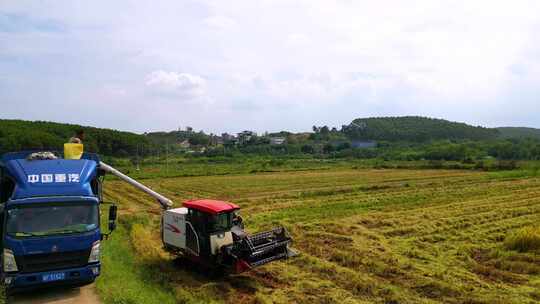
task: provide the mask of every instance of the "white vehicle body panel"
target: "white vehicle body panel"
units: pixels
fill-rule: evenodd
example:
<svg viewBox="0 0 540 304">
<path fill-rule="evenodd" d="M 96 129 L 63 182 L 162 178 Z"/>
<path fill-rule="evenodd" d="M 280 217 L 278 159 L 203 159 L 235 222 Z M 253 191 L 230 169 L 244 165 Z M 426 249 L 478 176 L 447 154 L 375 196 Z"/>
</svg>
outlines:
<svg viewBox="0 0 540 304">
<path fill-rule="evenodd" d="M 186 247 L 186 216 L 188 212 L 187 208 L 181 207 L 183 208 L 170 209 L 165 211 L 163 217 L 163 240 L 165 244 L 178 248 L 183 249 Z"/>
<path fill-rule="evenodd" d="M 211 251 L 212 254 L 217 254 L 222 246 L 233 244 L 233 239 L 232 234 L 229 230 L 228 232 L 225 232 L 211 235 L 210 237 Z"/>
</svg>

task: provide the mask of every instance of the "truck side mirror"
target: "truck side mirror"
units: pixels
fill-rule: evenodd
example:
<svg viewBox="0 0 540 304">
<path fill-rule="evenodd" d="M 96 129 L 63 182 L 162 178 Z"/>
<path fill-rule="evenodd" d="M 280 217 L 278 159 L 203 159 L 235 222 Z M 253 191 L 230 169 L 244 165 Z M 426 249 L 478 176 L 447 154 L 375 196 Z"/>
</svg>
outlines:
<svg viewBox="0 0 540 304">
<path fill-rule="evenodd" d="M 117 211 L 117 207 L 116 205 L 112 205 L 109 209 L 109 231 L 112 232 L 116 227 Z"/>
</svg>

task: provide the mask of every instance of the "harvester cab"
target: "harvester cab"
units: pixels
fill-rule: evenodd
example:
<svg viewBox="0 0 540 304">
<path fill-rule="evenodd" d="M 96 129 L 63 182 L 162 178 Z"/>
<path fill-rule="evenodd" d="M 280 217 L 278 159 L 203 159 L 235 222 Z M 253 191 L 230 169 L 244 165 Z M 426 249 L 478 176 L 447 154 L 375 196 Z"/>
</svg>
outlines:
<svg viewBox="0 0 540 304">
<path fill-rule="evenodd" d="M 254 235 L 249 235 L 244 231 L 242 220 L 238 214 L 239 206 L 229 202 L 213 200 L 193 200 L 184 202 L 183 207 L 179 208 L 166 210 L 163 216 L 163 240 L 166 250 L 178 254 L 205 265 L 216 268 L 220 267 L 232 273 L 239 273 L 275 260 L 284 259 L 294 254 L 287 246 L 292 242 L 285 228 L 281 227 L 265 232 Z"/>
</svg>

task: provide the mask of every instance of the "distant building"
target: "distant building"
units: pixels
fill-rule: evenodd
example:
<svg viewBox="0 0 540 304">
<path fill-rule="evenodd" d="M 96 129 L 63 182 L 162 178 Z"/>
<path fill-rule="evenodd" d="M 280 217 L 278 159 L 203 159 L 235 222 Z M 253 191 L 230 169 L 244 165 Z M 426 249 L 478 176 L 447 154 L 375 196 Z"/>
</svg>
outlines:
<svg viewBox="0 0 540 304">
<path fill-rule="evenodd" d="M 270 144 L 273 145 L 281 145 L 285 143 L 286 139 L 285 137 L 270 137 Z"/>
<path fill-rule="evenodd" d="M 236 145 L 238 142 L 237 138 L 234 135 L 226 133 L 222 133 L 221 137 L 224 145 Z"/>
<path fill-rule="evenodd" d="M 189 140 L 186 139 L 186 140 L 181 141 L 178 145 L 182 148 L 186 149 L 190 148 L 191 144 L 190 144 Z"/>
<path fill-rule="evenodd" d="M 222 135 L 221 136 L 224 142 L 230 141 L 234 139 L 235 137 L 236 136 L 226 133 L 222 133 Z"/>
<path fill-rule="evenodd" d="M 351 143 L 351 147 L 354 148 L 373 148 L 377 146 L 377 142 L 375 141 L 357 140 L 353 140 Z"/>
<path fill-rule="evenodd" d="M 240 144 L 244 144 L 250 141 L 253 137 L 257 136 L 257 134 L 255 132 L 246 130 L 240 133 L 238 133 L 238 140 Z"/>
<path fill-rule="evenodd" d="M 211 135 L 210 138 L 210 145 L 214 146 L 223 145 L 224 143 L 223 137 L 222 137 L 215 135 Z"/>
</svg>

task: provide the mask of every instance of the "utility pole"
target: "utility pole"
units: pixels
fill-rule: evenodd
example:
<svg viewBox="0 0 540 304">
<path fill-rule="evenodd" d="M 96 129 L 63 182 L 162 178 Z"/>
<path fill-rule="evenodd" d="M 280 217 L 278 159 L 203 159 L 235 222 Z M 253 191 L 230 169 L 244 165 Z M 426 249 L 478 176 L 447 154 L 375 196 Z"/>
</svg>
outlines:
<svg viewBox="0 0 540 304">
<path fill-rule="evenodd" d="M 166 175 L 168 175 L 168 154 L 169 152 L 168 139 L 166 141 Z"/>
<path fill-rule="evenodd" d="M 137 143 L 137 154 L 136 158 L 137 156 L 136 160 L 137 162 L 136 171 L 140 171 L 140 164 L 139 149 L 139 143 Z"/>
</svg>

